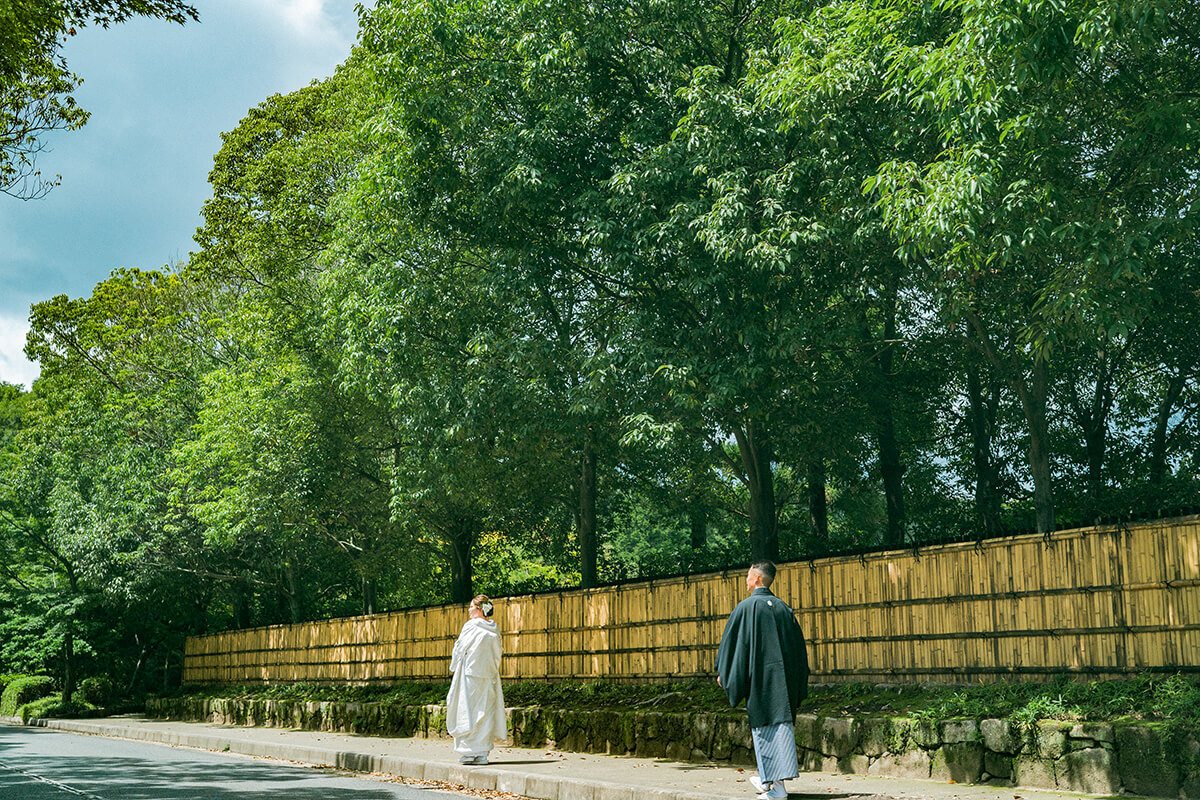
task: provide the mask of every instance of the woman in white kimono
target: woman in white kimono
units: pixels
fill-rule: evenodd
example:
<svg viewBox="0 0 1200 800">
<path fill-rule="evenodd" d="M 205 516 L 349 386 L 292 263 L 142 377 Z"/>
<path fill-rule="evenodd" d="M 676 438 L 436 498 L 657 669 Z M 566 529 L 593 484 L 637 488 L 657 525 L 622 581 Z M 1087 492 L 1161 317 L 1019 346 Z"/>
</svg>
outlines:
<svg viewBox="0 0 1200 800">
<path fill-rule="evenodd" d="M 463 764 L 485 765 L 494 741 L 505 739 L 507 735 L 504 700 L 499 671 L 502 649 L 497 624 L 490 620 L 494 607 L 486 596 L 480 595 L 471 600 L 469 616 L 454 646 L 450 668 L 453 676 L 447 699 L 447 728 L 454 741 L 454 749 Z"/>
</svg>

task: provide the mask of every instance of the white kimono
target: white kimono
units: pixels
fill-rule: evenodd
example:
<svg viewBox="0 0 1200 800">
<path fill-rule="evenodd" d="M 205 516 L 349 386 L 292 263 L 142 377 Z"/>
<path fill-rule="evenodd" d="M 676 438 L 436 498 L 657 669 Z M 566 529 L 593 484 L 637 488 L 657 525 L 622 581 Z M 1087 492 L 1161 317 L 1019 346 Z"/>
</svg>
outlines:
<svg viewBox="0 0 1200 800">
<path fill-rule="evenodd" d="M 466 622 L 454 646 L 450 668 L 453 676 L 447 699 L 447 728 L 455 743 L 454 751 L 461 756 L 474 756 L 485 755 L 492 749 L 494 741 L 505 739 L 507 735 L 504 701 L 499 671 L 502 648 L 497 624 L 483 619 L 473 618 Z"/>
</svg>

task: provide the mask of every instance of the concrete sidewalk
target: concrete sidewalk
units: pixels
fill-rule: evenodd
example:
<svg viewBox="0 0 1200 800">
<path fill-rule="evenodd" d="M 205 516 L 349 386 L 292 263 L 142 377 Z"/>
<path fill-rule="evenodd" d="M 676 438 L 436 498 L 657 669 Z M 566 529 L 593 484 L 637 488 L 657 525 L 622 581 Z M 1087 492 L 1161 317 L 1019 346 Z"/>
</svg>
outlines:
<svg viewBox="0 0 1200 800">
<path fill-rule="evenodd" d="M 50 729 L 271 758 L 314 765 L 328 765 L 359 772 L 376 773 L 475 789 L 503 792 L 542 800 L 753 800 L 755 794 L 747 779 L 753 769 L 724 765 L 684 763 L 619 756 L 567 753 L 552 750 L 497 747 L 488 766 L 470 767 L 459 765 L 448 740 L 386 738 L 268 728 L 232 727 L 202 723 L 166 722 L 131 715 L 97 720 L 42 720 L 37 724 Z M 803 799 L 868 797 L 925 798 L 932 800 L 1046 800 L 1087 797 L 1063 792 L 826 773 L 806 773 L 787 783 L 792 800 Z"/>
</svg>

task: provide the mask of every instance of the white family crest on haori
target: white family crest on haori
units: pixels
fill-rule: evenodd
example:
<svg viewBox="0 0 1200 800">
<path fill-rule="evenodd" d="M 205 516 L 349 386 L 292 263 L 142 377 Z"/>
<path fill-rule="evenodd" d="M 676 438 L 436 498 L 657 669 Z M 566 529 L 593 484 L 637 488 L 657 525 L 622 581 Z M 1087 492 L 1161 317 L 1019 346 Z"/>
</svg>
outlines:
<svg viewBox="0 0 1200 800">
<path fill-rule="evenodd" d="M 463 756 L 485 756 L 492 748 L 495 740 L 504 740 L 507 736 L 504 700 L 499 671 L 502 649 L 498 626 L 494 622 L 473 617 L 465 623 L 453 649 L 450 667 L 453 676 L 447 699 L 447 729 L 455 741 L 455 752 Z"/>
</svg>

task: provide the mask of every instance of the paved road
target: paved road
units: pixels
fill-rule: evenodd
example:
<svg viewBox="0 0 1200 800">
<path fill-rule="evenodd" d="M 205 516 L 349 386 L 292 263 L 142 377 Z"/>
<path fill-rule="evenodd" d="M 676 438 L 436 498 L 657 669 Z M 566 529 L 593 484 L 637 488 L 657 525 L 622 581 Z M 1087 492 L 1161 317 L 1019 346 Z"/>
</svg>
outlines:
<svg viewBox="0 0 1200 800">
<path fill-rule="evenodd" d="M 2 725 L 0 729 L 0 800 L 413 800 L 457 800 L 461 795 L 357 778 L 333 772 L 235 756 L 227 756 L 195 750 L 50 731 L 44 729 Z"/>
</svg>

